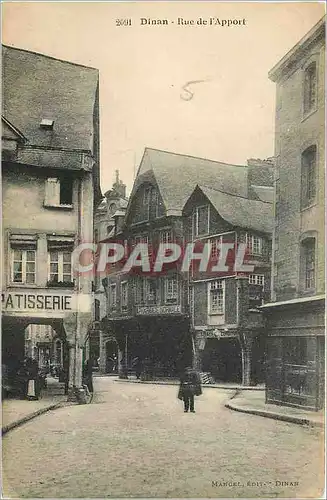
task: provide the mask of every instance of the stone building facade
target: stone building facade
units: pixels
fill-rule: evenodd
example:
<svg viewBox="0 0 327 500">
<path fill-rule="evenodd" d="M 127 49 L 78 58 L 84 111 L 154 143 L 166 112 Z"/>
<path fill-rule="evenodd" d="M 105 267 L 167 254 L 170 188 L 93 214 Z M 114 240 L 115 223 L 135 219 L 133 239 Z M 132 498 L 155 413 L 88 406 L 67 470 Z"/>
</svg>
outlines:
<svg viewBox="0 0 327 500">
<path fill-rule="evenodd" d="M 3 61 L 2 160 L 2 328 L 3 363 L 11 367 L 17 366 L 24 355 L 24 331 L 29 324 L 50 325 L 64 344 L 64 363 L 69 375 L 69 391 L 72 397 L 82 385 L 82 355 L 92 318 L 91 303 L 91 277 L 74 274 L 71 252 L 83 241 L 93 241 L 93 203 L 100 199 L 99 174 L 99 149 L 98 70 L 52 58 L 45 55 L 10 47 L 3 47 Z"/>
<path fill-rule="evenodd" d="M 107 298 L 107 316 L 104 322 L 107 332 L 117 340 L 119 368 L 122 372 L 133 365 L 133 359 L 141 358 L 144 368 L 145 376 L 168 376 L 177 375 L 182 368 L 194 362 L 195 352 L 189 298 L 189 274 L 181 271 L 178 264 L 164 269 L 161 273 L 151 272 L 144 274 L 137 272 L 125 272 L 122 265 L 116 264 L 112 266 L 105 280 L 105 287 Z M 117 230 L 113 240 L 122 242 L 128 250 L 134 248 L 137 243 L 147 243 L 150 249 L 150 259 L 152 263 L 159 244 L 173 242 L 183 246 L 187 235 L 183 213 L 184 208 L 198 183 L 203 184 L 233 195 L 260 201 L 261 197 L 269 197 L 272 181 L 272 162 L 260 162 L 245 166 L 238 166 L 147 148 L 141 162 L 130 198 L 122 228 Z"/>
<path fill-rule="evenodd" d="M 211 244 L 210 266 L 211 270 L 202 271 L 194 264 L 189 275 L 189 294 L 192 335 L 194 339 L 195 364 L 200 371 L 209 373 L 217 381 L 231 381 L 248 385 L 265 382 L 264 371 L 264 318 L 260 306 L 269 300 L 270 294 L 271 241 L 273 221 L 272 200 L 266 201 L 231 195 L 207 186 L 197 186 L 183 209 L 187 239 L 202 247 L 207 244 Z M 237 247 L 243 242 L 247 249 L 243 259 L 247 266 L 254 266 L 251 275 L 235 265 Z M 226 271 L 212 271 L 218 262 L 224 244 L 230 247 L 226 260 Z M 266 198 L 272 195 L 273 186 L 262 186 Z"/>
<path fill-rule="evenodd" d="M 322 407 L 324 398 L 324 363 L 325 341 L 324 316 L 325 286 L 325 191 L 325 105 L 325 18 L 316 25 L 298 42 L 270 72 L 269 78 L 276 83 L 276 128 L 275 151 L 276 160 L 275 179 L 275 219 L 273 237 L 272 283 L 272 303 L 264 306 L 267 315 L 268 327 L 267 401 L 318 409 Z"/>
<path fill-rule="evenodd" d="M 101 373 L 111 373 L 114 368 L 113 358 L 117 355 L 117 349 L 116 340 L 102 328 L 102 321 L 106 316 L 106 296 L 102 281 L 104 277 L 96 273 L 94 277 L 94 303 L 93 316 L 94 320 L 92 329 L 90 333 L 90 354 L 95 363 L 98 359 L 98 367 Z M 94 243 L 100 243 L 105 241 L 118 231 L 124 218 L 128 202 L 126 195 L 126 186 L 119 177 L 119 171 L 116 169 L 116 177 L 111 189 L 104 193 L 104 197 L 101 201 L 95 212 L 94 221 Z"/>
</svg>

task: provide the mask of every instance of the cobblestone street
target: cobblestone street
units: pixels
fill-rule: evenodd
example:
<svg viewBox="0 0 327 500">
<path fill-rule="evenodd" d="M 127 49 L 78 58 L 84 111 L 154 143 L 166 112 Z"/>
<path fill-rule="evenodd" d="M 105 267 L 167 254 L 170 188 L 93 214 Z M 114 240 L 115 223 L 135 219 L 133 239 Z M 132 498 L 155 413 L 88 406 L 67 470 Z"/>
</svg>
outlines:
<svg viewBox="0 0 327 500">
<path fill-rule="evenodd" d="M 323 456 L 321 430 L 231 411 L 225 408 L 224 404 L 234 392 L 207 388 L 201 397 L 196 399 L 196 413 L 184 414 L 181 402 L 176 397 L 178 387 L 123 383 L 104 377 L 95 379 L 96 396 L 92 405 L 68 406 L 43 415 L 8 433 L 3 439 L 3 471 L 4 495 L 8 497 L 85 497 L 122 497 L 127 496 L 241 498 L 261 497 L 316 498 L 322 495 L 322 466 L 318 458 Z"/>
</svg>

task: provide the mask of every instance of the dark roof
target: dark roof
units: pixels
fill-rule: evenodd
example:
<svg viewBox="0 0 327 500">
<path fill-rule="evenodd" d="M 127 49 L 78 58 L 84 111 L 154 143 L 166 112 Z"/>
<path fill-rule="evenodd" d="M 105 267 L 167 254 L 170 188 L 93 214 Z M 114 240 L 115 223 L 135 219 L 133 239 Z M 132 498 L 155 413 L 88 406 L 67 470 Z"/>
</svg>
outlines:
<svg viewBox="0 0 327 500">
<path fill-rule="evenodd" d="M 207 186 L 197 186 L 203 193 L 214 207 L 222 218 L 234 226 L 251 229 L 259 232 L 268 233 L 272 233 L 274 217 L 273 216 L 273 204 L 250 199 L 239 196 L 231 195 Z"/>
<path fill-rule="evenodd" d="M 167 215 L 181 215 L 185 204 L 197 184 L 203 184 L 212 186 L 228 193 L 240 195 L 246 197 L 248 196 L 248 187 L 247 166 L 240 166 L 164 151 L 148 148 L 146 148 L 137 175 L 130 198 L 131 201 L 133 196 L 140 185 L 147 179 L 154 177 L 166 208 Z"/>
<path fill-rule="evenodd" d="M 89 151 L 93 151 L 93 140 L 94 126 L 93 121 L 94 109 L 97 97 L 98 77 L 98 70 L 88 67 L 64 61 L 40 54 L 11 47 L 3 46 L 3 116 L 11 123 L 26 137 L 30 145 L 36 146 Z M 44 130 L 40 129 L 40 123 L 43 118 L 55 120 L 53 130 Z"/>
</svg>

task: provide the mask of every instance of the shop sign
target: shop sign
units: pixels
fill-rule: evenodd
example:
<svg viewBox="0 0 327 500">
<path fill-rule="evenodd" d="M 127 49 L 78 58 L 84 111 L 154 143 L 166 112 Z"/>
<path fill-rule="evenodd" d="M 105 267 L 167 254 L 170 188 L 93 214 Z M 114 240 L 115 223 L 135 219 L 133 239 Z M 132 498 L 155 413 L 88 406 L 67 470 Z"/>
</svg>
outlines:
<svg viewBox="0 0 327 500">
<path fill-rule="evenodd" d="M 139 306 L 137 309 L 137 314 L 140 315 L 147 315 L 151 316 L 156 315 L 167 315 L 172 314 L 181 313 L 181 305 L 164 305 L 160 306 Z"/>
<path fill-rule="evenodd" d="M 1 303 L 2 301 L 2 309 L 9 312 L 14 311 L 20 312 L 21 311 L 60 311 L 60 312 L 72 310 L 72 295 L 47 294 L 43 293 L 2 293 Z"/>
</svg>

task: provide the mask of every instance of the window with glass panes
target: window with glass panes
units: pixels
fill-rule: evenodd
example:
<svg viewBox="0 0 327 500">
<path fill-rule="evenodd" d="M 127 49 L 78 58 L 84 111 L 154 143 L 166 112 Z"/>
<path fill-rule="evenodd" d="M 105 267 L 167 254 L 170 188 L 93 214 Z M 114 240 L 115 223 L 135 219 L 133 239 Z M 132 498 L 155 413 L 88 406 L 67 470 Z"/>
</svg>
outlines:
<svg viewBox="0 0 327 500">
<path fill-rule="evenodd" d="M 302 191 L 302 206 L 305 207 L 314 202 L 316 194 L 316 146 L 311 146 L 305 150 L 302 154 L 302 169 L 301 173 Z"/>
<path fill-rule="evenodd" d="M 248 252 L 252 255 L 260 255 L 262 254 L 263 246 L 263 242 L 261 237 L 252 234 L 246 233 L 246 243 Z"/>
<path fill-rule="evenodd" d="M 188 300 L 190 313 L 192 321 L 194 321 L 194 286 L 189 286 L 188 289 Z"/>
<path fill-rule="evenodd" d="M 123 309 L 126 309 L 128 305 L 128 282 L 122 282 L 121 285 L 121 305 Z"/>
<path fill-rule="evenodd" d="M 304 271 L 305 289 L 313 289 L 315 286 L 315 239 L 311 238 L 303 242 L 304 256 Z"/>
<path fill-rule="evenodd" d="M 312 62 L 305 70 L 304 75 L 304 90 L 303 103 L 304 115 L 314 110 L 316 106 L 317 92 L 317 70 L 316 63 Z"/>
<path fill-rule="evenodd" d="M 143 196 L 143 205 L 148 206 L 149 206 L 151 197 L 151 189 L 152 188 L 148 187 L 144 189 Z"/>
<path fill-rule="evenodd" d="M 49 281 L 54 282 L 72 282 L 72 254 L 71 250 L 65 250 L 51 249 L 49 252 L 49 273 L 48 277 Z"/>
<path fill-rule="evenodd" d="M 171 243 L 172 241 L 172 232 L 169 228 L 168 230 L 165 230 L 161 231 L 160 235 L 160 239 L 161 243 Z"/>
<path fill-rule="evenodd" d="M 178 281 L 176 277 L 167 277 L 165 280 L 165 302 L 172 303 L 177 303 L 178 301 Z"/>
<path fill-rule="evenodd" d="M 220 245 L 222 241 L 222 237 L 218 237 L 210 240 L 211 246 L 211 255 L 213 258 L 217 258 L 218 257 Z"/>
<path fill-rule="evenodd" d="M 36 254 L 36 251 L 32 249 L 22 249 L 16 248 L 12 250 L 12 256 L 13 260 L 12 265 L 12 281 L 15 283 L 22 283 L 31 284 L 35 283 Z"/>
<path fill-rule="evenodd" d="M 209 207 L 208 205 L 206 206 L 201 206 L 196 208 L 196 236 L 200 236 L 203 235 L 208 234 L 209 230 Z"/>
<path fill-rule="evenodd" d="M 249 275 L 249 287 L 248 291 L 249 295 L 249 309 L 256 309 L 262 305 L 264 298 L 263 294 L 264 286 L 264 275 L 254 274 L 256 275 Z"/>
<path fill-rule="evenodd" d="M 264 275 L 249 275 L 249 284 L 260 285 L 260 286 L 264 286 Z"/>
<path fill-rule="evenodd" d="M 117 292 L 116 294 L 117 289 L 117 285 L 114 283 L 115 284 L 110 284 L 109 289 L 109 306 L 112 308 L 116 307 L 117 301 Z"/>
<path fill-rule="evenodd" d="M 147 245 L 148 253 L 149 257 L 151 257 L 152 253 L 152 249 L 150 244 L 149 246 L 149 239 L 148 235 L 138 235 L 140 236 L 135 236 L 134 241 L 134 245 L 136 248 L 136 245 L 141 243 Z"/>
<path fill-rule="evenodd" d="M 146 279 L 146 299 L 147 303 L 152 304 L 156 304 L 157 302 L 157 292 L 158 294 L 157 281 L 154 279 Z"/>
<path fill-rule="evenodd" d="M 223 314 L 224 310 L 224 284 L 223 280 L 214 280 L 216 281 L 211 281 L 209 284 L 210 296 L 210 313 L 213 314 Z"/>
</svg>

